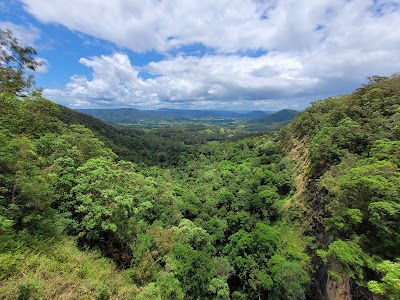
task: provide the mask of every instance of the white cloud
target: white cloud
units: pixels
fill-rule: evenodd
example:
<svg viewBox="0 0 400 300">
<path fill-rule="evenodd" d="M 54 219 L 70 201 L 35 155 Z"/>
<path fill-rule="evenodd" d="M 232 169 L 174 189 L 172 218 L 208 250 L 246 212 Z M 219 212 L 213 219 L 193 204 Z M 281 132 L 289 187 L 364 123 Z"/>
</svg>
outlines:
<svg viewBox="0 0 400 300">
<path fill-rule="evenodd" d="M 100 105 L 110 105 L 114 102 L 123 105 L 129 105 L 130 102 L 140 105 L 144 103 L 152 97 L 147 98 L 148 94 L 144 97 L 144 93 L 147 89 L 147 83 L 138 77 L 138 69 L 131 65 L 128 55 L 116 53 L 110 56 L 106 56 L 86 58 L 81 58 L 79 62 L 84 65 L 93 69 L 92 79 L 89 79 L 84 76 L 76 75 L 72 76 L 70 81 L 66 86 L 64 90 L 53 90 L 45 89 L 44 94 L 51 99 L 58 99 L 60 103 L 73 106 L 88 106 L 89 103 Z"/>
<path fill-rule="evenodd" d="M 332 94 L 341 94 L 355 88 L 367 77 L 375 74 L 387 75 L 400 70 L 400 0 L 257 0 L 204 0 L 200 1 L 156 0 L 143 1 L 123 0 L 108 1 L 80 0 L 62 1 L 22 0 L 26 10 L 42 22 L 60 24 L 70 29 L 112 42 L 121 47 L 137 52 L 153 50 L 165 53 L 167 58 L 161 61 L 151 63 L 141 69 L 131 64 L 127 56 L 122 54 L 81 59 L 81 63 L 93 69 L 93 78 L 74 76 L 64 90 L 46 90 L 47 95 L 94 102 L 99 106 L 106 104 L 132 106 L 173 106 L 183 102 L 201 106 L 218 106 L 224 103 L 235 103 L 239 106 L 247 106 L 243 101 L 252 100 L 254 105 L 278 106 L 277 101 L 284 101 L 288 105 L 304 106 L 309 99 Z M 213 54 L 197 57 L 185 55 L 185 47 L 200 44 L 210 49 Z M 153 74 L 155 78 L 145 80 L 139 76 L 143 70 Z M 255 50 L 263 50 L 265 54 L 258 57 L 250 57 L 248 53 Z M 79 107 L 87 102 L 73 102 Z M 301 104 L 298 99 L 306 99 Z"/>
<path fill-rule="evenodd" d="M 45 95 L 51 99 L 56 99 L 63 103 L 71 103 L 76 106 L 80 106 L 88 104 L 80 100 L 87 98 L 95 105 L 102 106 L 109 104 L 123 106 L 133 106 L 150 108 L 172 106 L 179 104 L 198 106 L 202 102 L 210 106 L 214 102 L 226 103 L 235 100 L 240 102 L 243 109 L 243 101 L 262 99 L 271 99 L 294 96 L 305 93 L 319 83 L 318 79 L 301 76 L 302 64 L 297 57 L 277 53 L 273 53 L 255 58 L 233 55 L 229 56 L 179 57 L 169 59 L 157 63 L 153 62 L 142 68 L 132 66 L 127 54 L 115 53 L 114 55 L 79 59 L 82 64 L 93 69 L 92 78 L 75 75 L 63 90 L 45 90 Z M 157 77 L 144 80 L 139 76 L 141 68 Z"/>
<path fill-rule="evenodd" d="M 275 49 L 296 51 L 314 48 L 326 35 L 333 42 L 340 34 L 340 40 L 346 43 L 353 37 L 357 37 L 364 29 L 369 30 L 377 25 L 398 25 L 399 14 L 394 5 L 398 0 L 393 1 L 383 0 L 375 2 L 371 0 L 356 0 L 352 1 L 342 0 L 272 0 L 268 1 L 236 0 L 204 0 L 200 1 L 156 0 L 143 1 L 135 0 L 98 1 L 94 0 L 54 0 L 50 1 L 34 0 L 22 0 L 27 11 L 43 22 L 55 23 L 63 25 L 71 29 L 113 42 L 118 45 L 136 51 L 146 51 L 151 49 L 162 51 L 194 43 L 200 43 L 224 53 L 250 49 Z M 381 19 L 377 11 L 386 16 Z"/>
</svg>

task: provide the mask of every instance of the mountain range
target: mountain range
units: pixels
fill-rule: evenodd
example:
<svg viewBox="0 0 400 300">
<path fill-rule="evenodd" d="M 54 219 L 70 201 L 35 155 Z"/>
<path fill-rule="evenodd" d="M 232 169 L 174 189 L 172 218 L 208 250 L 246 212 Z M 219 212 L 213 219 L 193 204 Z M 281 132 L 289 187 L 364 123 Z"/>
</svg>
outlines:
<svg viewBox="0 0 400 300">
<path fill-rule="evenodd" d="M 142 110 L 131 108 L 121 108 L 117 109 L 78 109 L 78 111 L 112 123 L 127 124 L 135 124 L 141 122 L 160 121 L 164 120 L 169 121 L 187 121 L 193 119 L 221 118 L 240 119 L 252 119 L 266 116 L 275 112 L 272 111 L 240 111 L 218 110 L 204 110 L 168 109 L 166 108 L 158 110 Z"/>
</svg>

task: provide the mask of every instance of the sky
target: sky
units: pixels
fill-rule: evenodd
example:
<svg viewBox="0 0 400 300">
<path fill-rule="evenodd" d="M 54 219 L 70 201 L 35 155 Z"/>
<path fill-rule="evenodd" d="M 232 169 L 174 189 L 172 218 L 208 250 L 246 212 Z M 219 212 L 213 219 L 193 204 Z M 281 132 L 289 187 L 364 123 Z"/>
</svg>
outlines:
<svg viewBox="0 0 400 300">
<path fill-rule="evenodd" d="M 318 99 L 350 93 L 367 81 L 367 77 L 375 75 L 388 76 L 400 71 L 400 0 L 115 0 L 111 1 L 93 0 L 0 0 L 0 29 L 10 28 L 21 42 L 35 47 L 44 65 L 35 72 L 36 82 L 46 98 L 71 108 L 112 108 L 129 107 L 143 109 L 177 108 L 186 109 L 277 110 L 285 108 L 301 110 Z"/>
</svg>

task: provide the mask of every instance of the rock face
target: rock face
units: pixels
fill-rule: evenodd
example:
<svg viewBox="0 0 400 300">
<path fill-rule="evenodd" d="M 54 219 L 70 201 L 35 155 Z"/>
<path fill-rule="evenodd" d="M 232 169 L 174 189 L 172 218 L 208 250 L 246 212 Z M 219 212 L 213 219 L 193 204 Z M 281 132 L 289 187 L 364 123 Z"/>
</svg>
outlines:
<svg viewBox="0 0 400 300">
<path fill-rule="evenodd" d="M 326 286 L 326 294 L 327 300 L 351 300 L 352 298 L 351 293 L 350 278 L 347 276 L 343 276 L 339 281 L 335 281 L 329 278 L 328 278 Z"/>
</svg>

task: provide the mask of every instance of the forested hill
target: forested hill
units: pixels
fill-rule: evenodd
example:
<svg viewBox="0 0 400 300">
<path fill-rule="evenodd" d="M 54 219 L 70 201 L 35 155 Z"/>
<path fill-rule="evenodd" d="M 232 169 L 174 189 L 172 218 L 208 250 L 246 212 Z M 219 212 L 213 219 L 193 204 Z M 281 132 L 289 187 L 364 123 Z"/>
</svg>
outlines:
<svg viewBox="0 0 400 300">
<path fill-rule="evenodd" d="M 296 117 L 299 113 L 298 111 L 289 109 L 284 109 L 277 112 L 269 114 L 257 118 L 246 120 L 246 129 L 258 131 L 262 128 L 266 131 L 273 128 L 276 130 L 286 125 Z"/>
<path fill-rule="evenodd" d="M 304 234 L 313 238 L 311 255 L 313 263 L 317 268 L 314 277 L 312 298 L 347 299 L 343 295 L 351 295 L 353 299 L 372 299 L 368 291 L 381 295 L 383 299 L 400 299 L 400 165 L 400 75 L 394 75 L 390 78 L 374 76 L 369 82 L 350 95 L 318 101 L 301 114 L 288 126 L 281 131 L 281 140 L 288 156 L 295 161 L 296 192 L 292 200 L 294 204 L 293 209 L 300 214 L 299 222 Z"/>
<path fill-rule="evenodd" d="M 0 230 L 1 294 L 7 299 L 53 298 L 80 299 L 88 298 L 113 299 L 181 299 L 234 298 L 303 297 L 310 279 L 307 266 L 309 259 L 296 228 L 282 220 L 285 205 L 294 190 L 289 168 L 290 162 L 284 159 L 277 140 L 267 135 L 228 142 L 215 141 L 201 145 L 192 145 L 191 151 L 182 152 L 176 166 L 139 165 L 117 159 L 116 155 L 94 136 L 93 132 L 80 124 L 66 124 L 60 120 L 60 107 L 36 94 L 19 99 L 16 95 L 1 93 L 0 141 L 1 189 Z M 296 276 L 296 285 L 288 284 L 288 276 Z M 291 271 L 283 279 L 281 273 L 288 267 Z M 118 273 L 115 265 L 122 269 Z"/>
<path fill-rule="evenodd" d="M 273 123 L 288 122 L 292 120 L 299 112 L 295 110 L 288 109 L 284 109 L 277 112 L 258 117 L 248 121 L 248 123 L 255 123 L 267 125 L 272 125 Z"/>
<path fill-rule="evenodd" d="M 350 299 L 399 299 L 400 261 L 400 75 L 376 77 L 350 95 L 315 102 L 279 132 L 226 140 L 224 130 L 204 127 L 203 134 L 216 134 L 210 141 L 190 142 L 191 134 L 181 144 L 181 148 L 156 153 L 154 161 L 136 149 L 134 143 L 145 143 L 143 148 L 156 149 L 163 139 L 170 140 L 187 132 L 184 127 L 166 128 L 154 140 L 151 131 L 132 130 L 126 145 L 116 143 L 112 136 L 124 137 L 120 130 L 90 117 L 75 114 L 34 93 L 19 97 L 11 92 L 1 92 L 0 101 L 0 296 L 6 299 Z"/>
<path fill-rule="evenodd" d="M 146 134 L 143 130 L 131 128 L 120 127 L 103 121 L 94 117 L 68 108 L 63 106 L 59 106 L 60 112 L 60 120 L 64 123 L 69 125 L 76 124 L 81 124 L 93 131 L 98 139 L 104 142 L 106 146 L 110 148 L 117 154 L 119 158 L 133 161 L 138 163 L 141 162 L 149 164 L 158 162 L 157 157 L 163 152 L 171 152 L 171 154 L 168 161 L 173 161 L 177 159 L 176 155 L 179 155 L 180 151 L 184 150 L 184 144 L 180 143 L 175 140 L 163 139 L 165 140 L 160 139 L 156 142 L 157 136 Z"/>
<path fill-rule="evenodd" d="M 143 165 L 177 165 L 180 155 L 185 152 L 191 151 L 192 146 L 198 146 L 209 141 L 220 141 L 230 139 L 239 139 L 252 133 L 240 127 L 235 127 L 229 128 L 214 124 L 195 124 L 190 122 L 185 125 L 162 126 L 155 128 L 138 128 L 108 123 L 91 116 L 68 108 L 63 106 L 59 106 L 60 112 L 60 120 L 66 124 L 78 124 L 83 125 L 93 131 L 96 137 L 102 141 L 118 155 L 119 159 L 125 159 Z M 277 123 L 276 126 L 282 126 Z"/>
<path fill-rule="evenodd" d="M 147 121 L 145 122 L 154 121 L 159 121 L 163 119 L 163 116 L 151 111 L 143 111 L 138 109 L 128 108 L 121 108 L 119 109 L 79 109 L 78 111 L 85 114 L 89 115 L 111 123 L 130 124 L 135 123 L 139 121 Z"/>
</svg>

